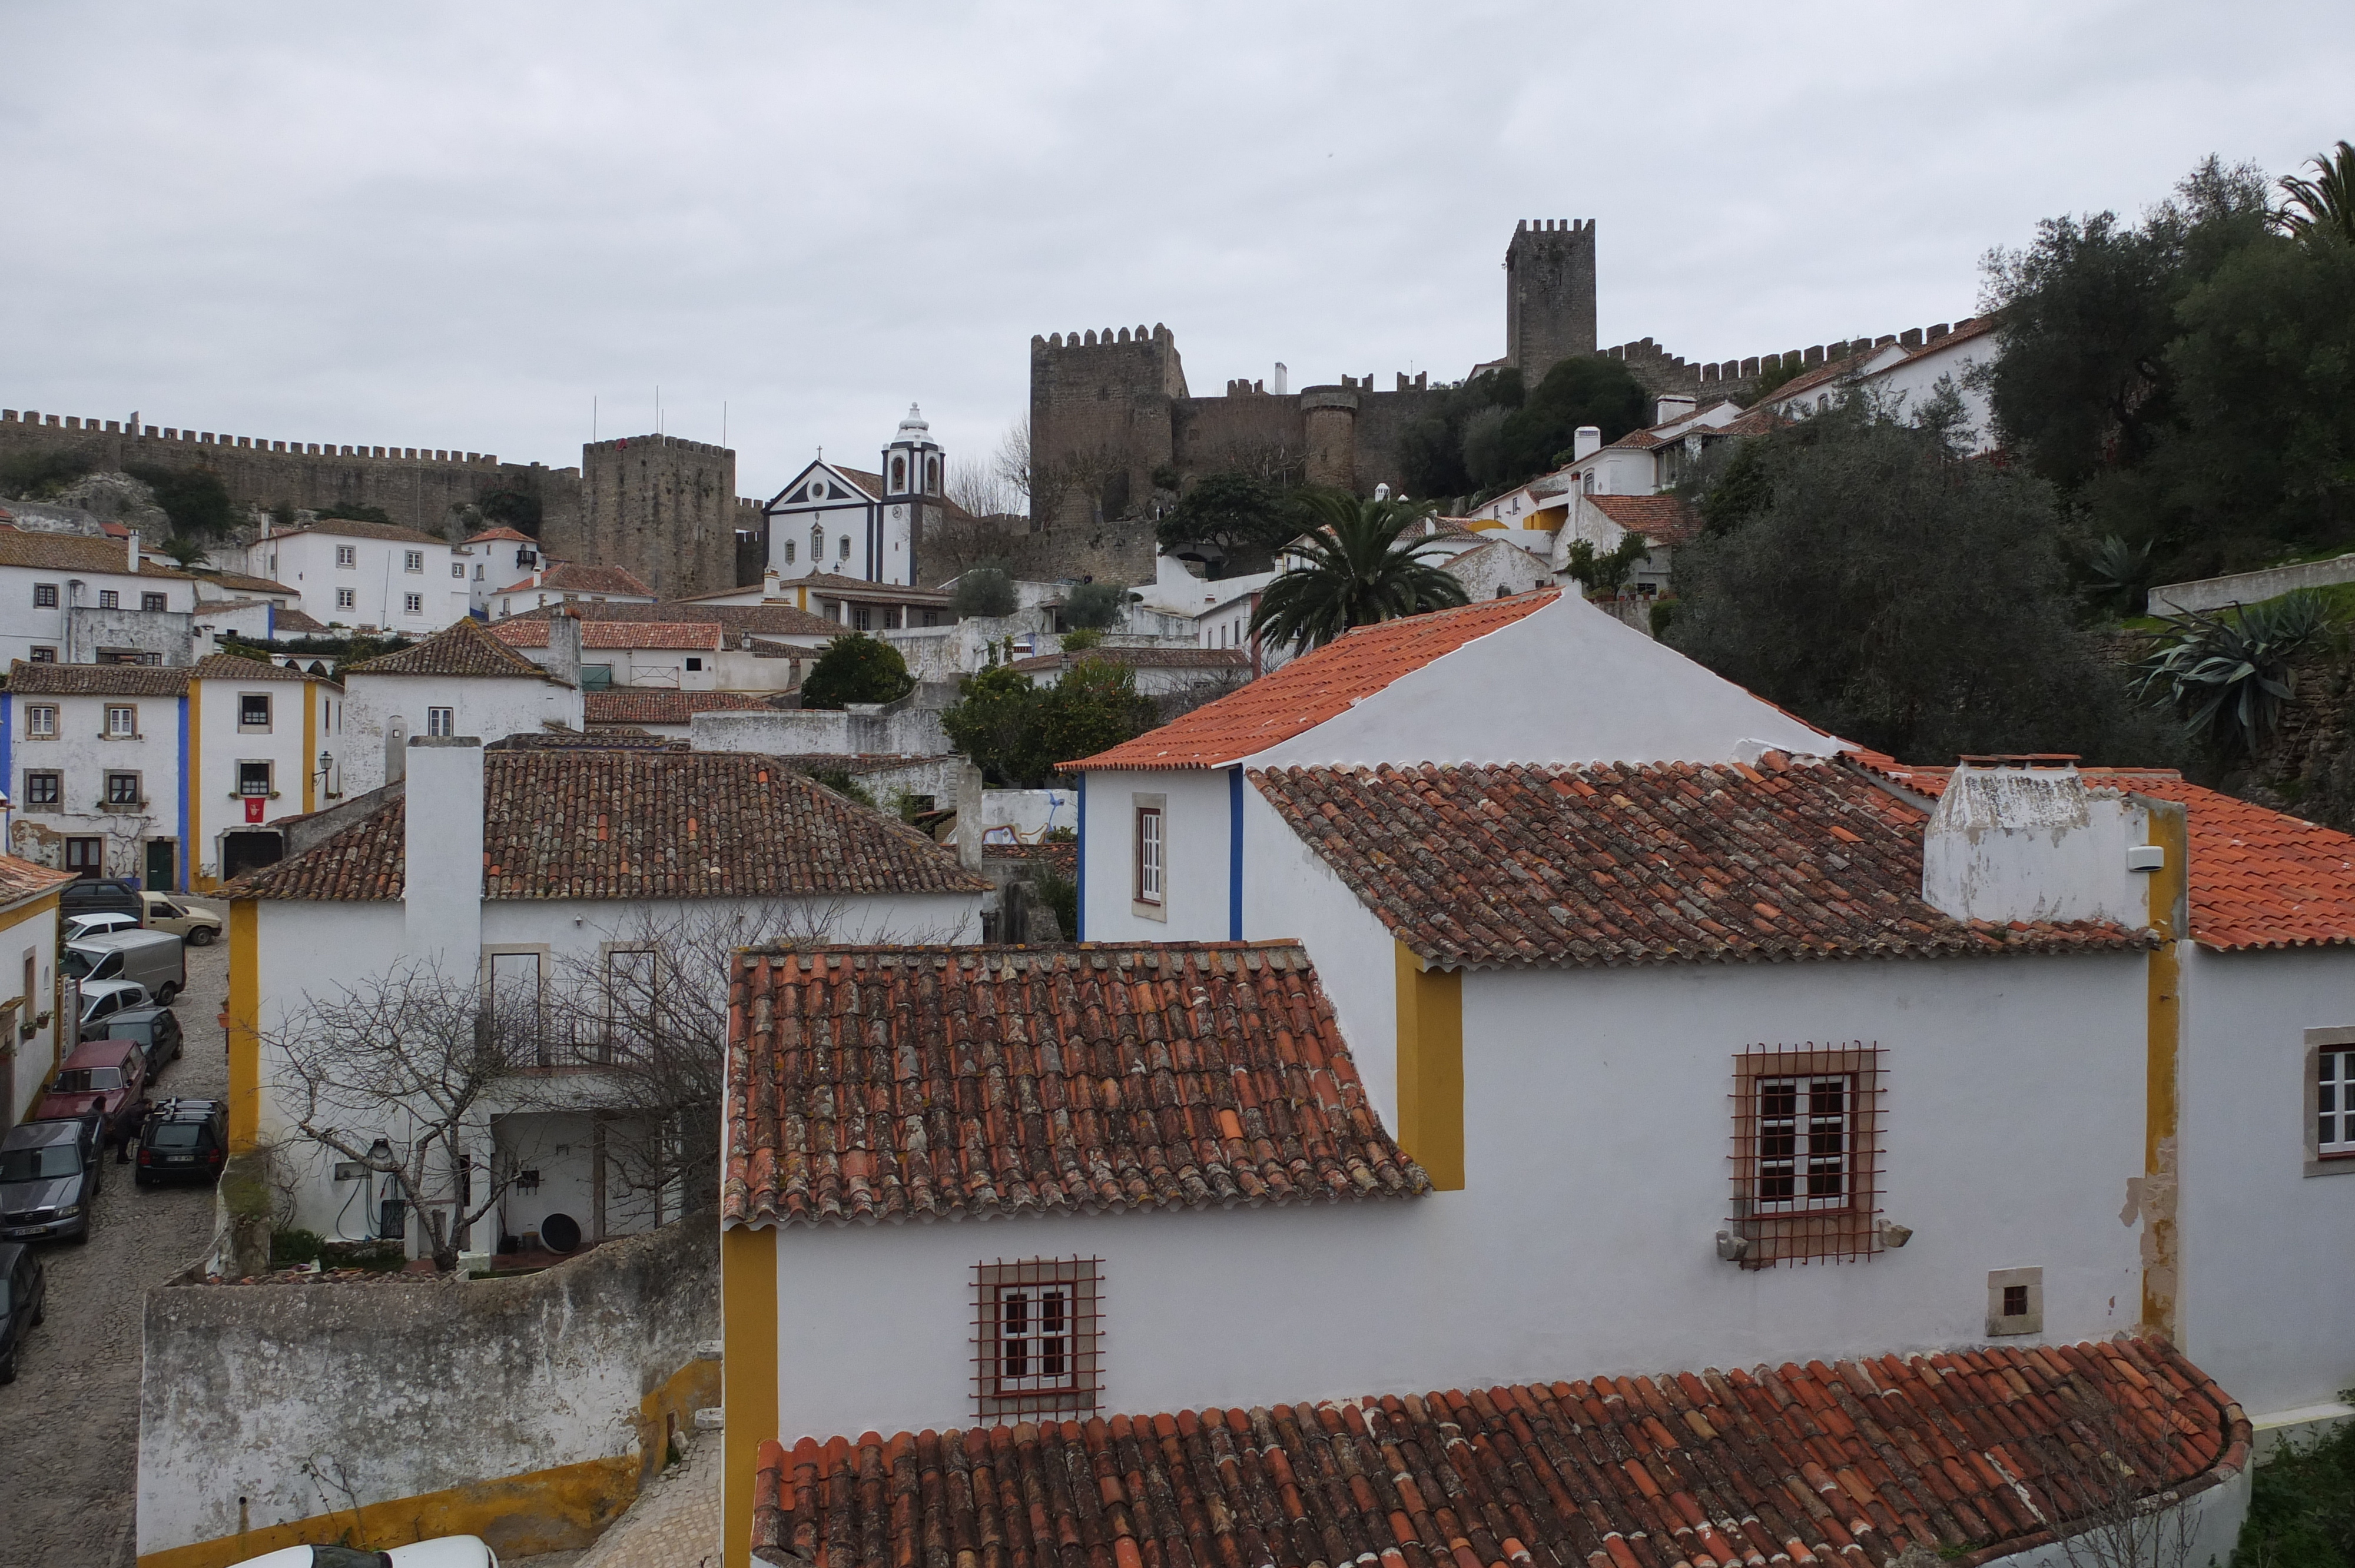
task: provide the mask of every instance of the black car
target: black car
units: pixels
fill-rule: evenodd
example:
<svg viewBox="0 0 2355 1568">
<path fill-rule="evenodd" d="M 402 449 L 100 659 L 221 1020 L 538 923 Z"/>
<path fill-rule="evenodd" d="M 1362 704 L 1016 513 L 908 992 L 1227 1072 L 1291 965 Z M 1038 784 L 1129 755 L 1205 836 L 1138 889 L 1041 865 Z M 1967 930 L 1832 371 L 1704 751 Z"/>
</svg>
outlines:
<svg viewBox="0 0 2355 1568">
<path fill-rule="evenodd" d="M 103 1038 L 133 1040 L 140 1044 L 146 1062 L 147 1081 L 151 1086 L 165 1066 L 182 1055 L 183 1033 L 176 1015 L 169 1008 L 150 1006 L 119 1011 L 105 1018 Z"/>
<path fill-rule="evenodd" d="M 87 1241 L 103 1170 L 101 1122 L 97 1117 L 30 1120 L 0 1135 L 0 1237 L 13 1242 L 68 1237 Z"/>
<path fill-rule="evenodd" d="M 22 1244 L 0 1242 L 0 1384 L 15 1381 L 23 1341 L 30 1328 L 41 1322 L 45 1315 L 45 1281 L 42 1267 L 28 1246 Z"/>
<path fill-rule="evenodd" d="M 208 1099 L 167 1099 L 154 1104 L 140 1131 L 134 1174 L 134 1183 L 143 1186 L 163 1181 L 214 1181 L 226 1163 L 226 1103 Z"/>
<path fill-rule="evenodd" d="M 105 912 L 127 914 L 140 926 L 146 924 L 145 907 L 138 890 L 129 882 L 117 878 L 84 878 L 67 884 L 60 892 L 59 909 L 61 922 L 78 915 Z"/>
</svg>

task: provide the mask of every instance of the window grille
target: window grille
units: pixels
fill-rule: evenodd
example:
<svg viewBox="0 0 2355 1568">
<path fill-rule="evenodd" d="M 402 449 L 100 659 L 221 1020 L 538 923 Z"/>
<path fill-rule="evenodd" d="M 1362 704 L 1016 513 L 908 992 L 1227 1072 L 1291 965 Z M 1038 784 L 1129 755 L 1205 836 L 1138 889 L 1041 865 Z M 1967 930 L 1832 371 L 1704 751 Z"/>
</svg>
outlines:
<svg viewBox="0 0 2355 1568">
<path fill-rule="evenodd" d="M 356 590 L 348 588 L 337 588 L 336 592 L 336 608 L 340 609 L 347 609 L 356 608 Z"/>
<path fill-rule="evenodd" d="M 56 608 L 59 600 L 59 586 L 54 584 L 36 584 L 34 589 L 34 602 L 37 608 Z"/>
<path fill-rule="evenodd" d="M 1039 1414 L 1083 1414 L 1100 1409 L 1103 1392 L 1100 1258 L 1071 1257 L 975 1264 L 975 1393 L 976 1417 L 986 1421 L 1018 1420 Z"/>
<path fill-rule="evenodd" d="M 136 736 L 136 709 L 132 706 L 109 706 L 106 710 L 106 733 L 109 737 L 118 738 Z"/>
<path fill-rule="evenodd" d="M 1136 811 L 1135 853 L 1135 899 L 1140 902 L 1157 905 L 1163 901 L 1163 810 L 1156 807 L 1139 807 Z"/>
<path fill-rule="evenodd" d="M 36 705 L 27 709 L 28 736 L 37 738 L 53 738 L 56 734 L 57 709 L 54 705 Z"/>
<path fill-rule="evenodd" d="M 467 574 L 464 563 L 453 561 L 451 565 L 451 574 L 453 579 L 464 579 Z M 477 576 L 481 572 L 478 566 Z"/>
<path fill-rule="evenodd" d="M 2355 1048 L 2324 1049 L 2317 1052 L 2317 1153 L 2321 1156 L 2355 1156 Z"/>
<path fill-rule="evenodd" d="M 421 550 L 409 550 L 404 553 L 404 571 L 414 572 L 421 573 L 424 567 L 424 553 Z"/>
<path fill-rule="evenodd" d="M 412 615 L 422 614 L 423 599 L 421 594 L 409 593 L 404 596 L 404 613 Z"/>
<path fill-rule="evenodd" d="M 244 798 L 266 798 L 271 794 L 272 766 L 269 761 L 251 761 L 239 763 L 239 794 Z"/>
<path fill-rule="evenodd" d="M 1735 1057 L 1732 1227 L 1751 1244 L 1742 1266 L 1753 1268 L 1786 1261 L 1853 1259 L 1880 1250 L 1877 1230 L 1882 1086 L 1879 1047 L 1853 1044 L 1838 1047 L 1760 1047 Z"/>
<path fill-rule="evenodd" d="M 338 546 L 336 549 L 336 564 L 337 567 L 352 567 L 356 566 L 356 546 Z"/>
<path fill-rule="evenodd" d="M 272 724 L 272 709 L 270 694 L 241 694 L 240 697 L 240 727 L 268 729 Z"/>
<path fill-rule="evenodd" d="M 99 607 L 102 609 L 120 609 L 120 594 L 118 590 L 105 589 L 99 592 Z"/>
<path fill-rule="evenodd" d="M 837 555 L 838 559 L 847 560 L 850 554 L 851 549 L 850 537 L 847 533 L 838 537 L 838 545 Z"/>
<path fill-rule="evenodd" d="M 150 592 L 142 594 L 142 608 L 144 611 L 157 612 L 167 611 L 168 599 L 165 594 Z"/>
<path fill-rule="evenodd" d="M 795 562 L 796 543 L 789 539 L 783 541 L 783 564 L 791 565 Z"/>
</svg>

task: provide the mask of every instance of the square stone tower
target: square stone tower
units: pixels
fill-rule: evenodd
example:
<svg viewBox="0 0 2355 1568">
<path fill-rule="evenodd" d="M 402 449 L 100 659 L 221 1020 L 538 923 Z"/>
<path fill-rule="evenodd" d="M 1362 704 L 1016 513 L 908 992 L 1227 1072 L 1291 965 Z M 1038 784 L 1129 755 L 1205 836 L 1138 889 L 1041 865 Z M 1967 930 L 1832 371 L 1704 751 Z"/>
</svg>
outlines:
<svg viewBox="0 0 2355 1568">
<path fill-rule="evenodd" d="M 729 449 L 663 435 L 643 435 L 583 446 L 580 525 L 573 538 L 543 537 L 552 553 L 590 563 L 627 567 L 667 599 L 737 587 L 736 453 Z"/>
<path fill-rule="evenodd" d="M 1508 285 L 1507 363 L 1519 368 L 1526 384 L 1533 387 L 1553 366 L 1573 355 L 1593 355 L 1597 350 L 1595 245 L 1594 220 L 1521 220 L 1508 246 L 1506 260 Z"/>
</svg>

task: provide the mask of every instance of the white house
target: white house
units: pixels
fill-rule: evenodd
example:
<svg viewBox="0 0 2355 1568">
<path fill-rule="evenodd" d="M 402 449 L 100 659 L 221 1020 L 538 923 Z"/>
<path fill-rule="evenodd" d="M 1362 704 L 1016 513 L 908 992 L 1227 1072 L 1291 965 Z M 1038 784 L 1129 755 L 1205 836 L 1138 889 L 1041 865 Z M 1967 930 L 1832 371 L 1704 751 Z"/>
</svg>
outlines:
<svg viewBox="0 0 2355 1568">
<path fill-rule="evenodd" d="M 59 933 L 59 894 L 73 875 L 11 855 L 0 854 L 0 966 L 6 967 L 0 986 L 11 993 L 0 1002 L 0 1131 L 14 1126 L 37 1103 L 52 1074 L 66 1054 L 60 1047 L 74 1038 L 74 1030 L 59 1022 L 63 1007 L 56 965 Z"/>
<path fill-rule="evenodd" d="M 985 882 L 921 832 L 850 802 L 764 757 L 590 748 L 487 750 L 473 736 L 413 736 L 401 790 L 336 834 L 231 885 L 230 1039 L 233 1150 L 275 1145 L 279 1179 L 294 1190 L 299 1224 L 349 1240 L 384 1234 L 389 1211 L 413 1247 L 426 1240 L 402 1202 L 447 1202 L 478 1181 L 496 1183 L 499 1201 L 467 1249 L 485 1253 L 545 1235 L 559 1213 L 589 1242 L 676 1218 L 680 1196 L 609 1181 L 600 1119 L 649 1116 L 646 1098 L 598 1071 L 627 1058 L 628 1017 L 594 1003 L 583 1014 L 559 999 L 608 984 L 620 993 L 674 919 L 719 920 L 744 940 L 781 929 L 829 932 L 850 939 L 957 942 L 977 932 Z M 406 1194 L 379 1173 L 337 1170 L 337 1158 L 294 1137 L 299 1101 L 276 1041 L 309 1001 L 361 988 L 403 963 L 527 1009 L 535 1022 L 520 1070 L 467 1125 L 451 1191 Z M 379 1130 L 402 1158 L 416 1130 L 389 1110 Z"/>
<path fill-rule="evenodd" d="M 184 888 L 184 849 L 191 841 L 188 792 L 182 787 L 191 749 L 187 709 L 190 670 L 184 666 L 30 662 L 20 660 L 11 664 L 7 692 L 0 697 L 0 754 L 13 806 L 9 847 L 16 856 L 80 876 L 130 876 L 159 889 Z"/>
<path fill-rule="evenodd" d="M 482 594 L 475 607 L 494 620 L 551 605 L 585 602 L 653 605 L 660 596 L 624 567 L 591 566 L 574 562 L 545 561 L 524 576 Z"/>
<path fill-rule="evenodd" d="M 348 668 L 342 730 L 350 739 L 339 765 L 346 795 L 362 795 L 396 778 L 410 737 L 470 735 L 485 741 L 552 728 L 581 731 L 585 724 L 579 678 L 578 620 L 563 615 L 551 621 L 562 641 L 546 669 L 499 640 L 480 623 L 467 618 L 409 648 Z"/>
<path fill-rule="evenodd" d="M 873 473 L 815 460 L 763 506 L 769 538 L 769 566 L 786 579 L 826 575 L 859 581 L 914 587 L 920 580 L 919 547 L 931 519 L 964 514 L 945 494 L 945 459 L 918 408 L 912 404 Z"/>
<path fill-rule="evenodd" d="M 1910 1078 L 1944 1124 L 2001 1117 L 2025 1184 L 1955 1206 L 1962 1171 L 1912 1186 L 1959 1146 L 1907 1172 L 1890 1144 L 1881 1214 L 1918 1234 L 1894 1265 L 1863 1272 L 1785 1324 L 1759 1300 L 1736 1314 L 1743 1359 L 1802 1322 L 1821 1341 L 1854 1306 L 1881 1340 L 1906 1322 L 1930 1345 L 1965 1335 L 1963 1297 L 2019 1286 L 2050 1335 L 2157 1324 L 2234 1384 L 2267 1425 L 2355 1381 L 2355 1353 L 2287 1306 L 2355 1285 L 2355 1210 L 2333 1199 L 2355 1132 L 2318 1119 L 2343 1079 L 2355 1022 L 2354 840 L 2197 790 L 2176 777 L 2012 768 L 1957 803 L 1882 758 L 1875 764 L 1571 598 L 1545 594 L 1371 627 L 1082 766 L 1082 937 L 1097 941 L 1299 938 L 1314 959 L 1374 1100 L 1434 1181 L 1499 1127 L 1541 1140 L 1513 1106 L 1555 1101 L 1509 1086 L 1515 1049 L 1582 1065 L 1561 1084 L 1596 1123 L 1643 1141 L 1649 1184 L 1591 1245 L 1651 1281 L 1633 1299 L 1705 1301 L 1683 1271 L 1695 1211 L 1657 1209 L 1660 1151 L 1688 1135 L 1644 1120 L 1639 1102 L 1743 1104 L 1743 1053 L 1838 1051 L 1806 1069 L 1884 1090 L 1894 1138 Z M 1978 1070 L 2034 1083 L 2037 1108 L 2071 1107 L 2048 1125 L 1974 1099 Z M 1936 963 L 1750 962 L 1751 958 L 1860 958 L 1901 948 Z M 1533 700 L 1513 670 L 1576 671 Z M 1600 1304 L 1565 1314 L 1600 1332 Z M 2042 1065 L 1981 1055 L 2032 1047 Z M 1667 1355 L 1629 1333 L 1637 1362 Z M 1729 1224 L 1729 1249 L 1759 1239 Z M 2152 1070 L 2172 1092 L 2139 1092 Z"/>
<path fill-rule="evenodd" d="M 1785 418 L 1796 418 L 1824 411 L 1855 395 L 1873 396 L 1904 415 L 1915 412 L 1942 387 L 1951 387 L 1963 400 L 1965 433 L 1970 450 L 1987 451 L 1997 445 L 1988 397 L 1978 374 L 1993 363 L 2000 345 L 1993 317 L 1976 317 L 1882 337 L 1870 345 L 1807 370 L 1768 393 L 1760 406 Z"/>
<path fill-rule="evenodd" d="M 491 594 L 498 586 L 521 580 L 542 566 L 544 558 L 536 538 L 504 524 L 470 536 L 457 549 L 467 576 L 470 611 L 480 617 L 493 617 Z"/>
<path fill-rule="evenodd" d="M 1699 515 L 1676 494 L 1575 493 L 1547 560 L 1557 576 L 1566 572 L 1571 544 L 1583 539 L 1601 556 L 1615 551 L 1630 532 L 1642 534 L 1648 548 L 1636 565 L 1628 585 L 1639 594 L 1668 593 L 1673 586 L 1673 563 L 1676 552 L 1700 536 Z"/>
<path fill-rule="evenodd" d="M 293 588 L 302 595 L 302 609 L 322 622 L 418 635 L 439 630 L 468 616 L 471 606 L 468 556 L 441 538 L 398 525 L 337 518 L 262 535 L 246 548 L 246 571 Z"/>
<path fill-rule="evenodd" d="M 188 574 L 142 559 L 135 535 L 123 539 L 33 532 L 0 525 L 0 657 L 38 662 L 186 664 L 191 662 L 196 586 Z"/>
<path fill-rule="evenodd" d="M 346 746 L 346 688 L 330 678 L 286 664 L 216 654 L 190 669 L 186 724 L 191 785 L 183 812 L 189 864 L 182 885 L 204 890 L 281 858 L 284 845 L 282 819 L 314 812 L 345 798 L 341 761 Z"/>
</svg>

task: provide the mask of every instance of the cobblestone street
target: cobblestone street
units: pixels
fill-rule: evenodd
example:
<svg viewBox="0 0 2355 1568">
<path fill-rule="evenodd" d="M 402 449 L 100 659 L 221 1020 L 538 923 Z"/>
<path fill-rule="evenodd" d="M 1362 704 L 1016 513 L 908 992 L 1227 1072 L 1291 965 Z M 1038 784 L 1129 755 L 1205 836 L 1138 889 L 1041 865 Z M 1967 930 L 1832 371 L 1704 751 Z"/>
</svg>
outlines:
<svg viewBox="0 0 2355 1568">
<path fill-rule="evenodd" d="M 41 1245 L 48 1291 L 46 1321 L 28 1337 L 18 1381 L 0 1389 L 0 1564 L 6 1568 L 130 1568 L 135 1558 L 133 1525 L 144 1293 L 200 1257 L 213 1235 L 214 1195 L 211 1187 L 136 1187 L 130 1166 L 109 1163 L 90 1241 Z M 159 1096 L 220 1097 L 227 1089 L 226 1045 L 217 1017 L 225 1006 L 227 945 L 186 949 L 188 989 L 173 1005 L 186 1034 L 183 1056 L 160 1075 Z"/>
</svg>

